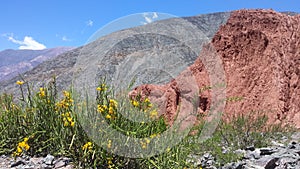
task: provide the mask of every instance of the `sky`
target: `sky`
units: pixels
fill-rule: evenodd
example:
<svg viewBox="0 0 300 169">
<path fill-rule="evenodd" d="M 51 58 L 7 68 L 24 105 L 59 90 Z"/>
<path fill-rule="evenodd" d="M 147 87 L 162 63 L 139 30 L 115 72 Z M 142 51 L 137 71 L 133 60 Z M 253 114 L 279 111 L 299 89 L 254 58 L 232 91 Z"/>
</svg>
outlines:
<svg viewBox="0 0 300 169">
<path fill-rule="evenodd" d="M 62 46 L 78 47 L 86 44 L 91 36 L 100 30 L 109 31 L 113 31 L 118 30 L 112 28 L 123 28 L 151 23 L 156 20 L 164 19 L 172 16 L 176 17 L 191 16 L 202 14 L 217 12 L 229 11 L 241 9 L 252 9 L 256 8 L 271 9 L 278 11 L 289 11 L 300 12 L 300 0 L 203 0 L 84 0 L 5 0 L 1 0 L 0 9 L 0 51 L 7 49 L 32 49 L 37 50 Z M 130 24 L 122 23 L 119 18 L 123 18 L 127 16 L 134 16 L 139 13 L 140 18 Z"/>
</svg>

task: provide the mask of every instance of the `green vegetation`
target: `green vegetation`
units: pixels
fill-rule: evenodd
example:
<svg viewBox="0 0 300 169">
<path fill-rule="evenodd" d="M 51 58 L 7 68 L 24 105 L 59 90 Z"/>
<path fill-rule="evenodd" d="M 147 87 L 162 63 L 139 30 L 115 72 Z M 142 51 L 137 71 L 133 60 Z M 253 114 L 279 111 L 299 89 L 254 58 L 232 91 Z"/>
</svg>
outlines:
<svg viewBox="0 0 300 169">
<path fill-rule="evenodd" d="M 66 156 L 72 159 L 74 166 L 100 168 L 175 168 L 195 168 L 194 164 L 187 161 L 189 154 L 203 154 L 209 151 L 215 158 L 219 165 L 238 160 L 241 157 L 234 153 L 234 150 L 241 149 L 251 145 L 258 147 L 267 145 L 269 139 L 284 131 L 285 128 L 272 125 L 268 127 L 264 125 L 267 120 L 266 116 L 254 116 L 253 113 L 245 116 L 240 116 L 235 118 L 229 123 L 221 122 L 213 136 L 209 139 L 202 143 L 199 143 L 198 138 L 203 125 L 202 123 L 194 128 L 199 134 L 189 135 L 182 140 L 178 145 L 166 149 L 164 153 L 150 157 L 140 158 L 131 158 L 119 156 L 112 153 L 109 150 L 114 148 L 114 143 L 108 138 L 99 145 L 90 138 L 85 129 L 86 125 L 94 125 L 88 134 L 99 135 L 101 123 L 107 122 L 109 128 L 116 130 L 125 135 L 135 138 L 140 138 L 138 143 L 140 150 L 146 149 L 152 140 L 147 139 L 157 137 L 169 128 L 165 123 L 163 118 L 158 116 L 158 113 L 148 98 L 144 98 L 139 95 L 134 98 L 122 98 L 115 96 L 113 89 L 107 86 L 103 80 L 95 90 L 96 94 L 96 98 L 83 101 L 79 99 L 75 99 L 77 92 L 71 89 L 67 91 L 57 92 L 55 78 L 49 85 L 41 88 L 37 92 L 32 91 L 28 83 L 21 81 L 15 83 L 20 87 L 21 93 L 20 98 L 5 94 L 0 95 L 0 154 L 12 155 L 13 157 L 24 155 L 35 156 L 43 156 L 50 154 L 57 156 Z M 131 120 L 125 117 L 121 112 L 129 112 L 137 119 Z M 149 121 L 136 121 L 141 115 L 142 119 L 149 116 Z M 227 147 L 227 152 L 222 151 L 223 146 Z M 139 150 L 131 150 L 134 153 Z"/>
</svg>

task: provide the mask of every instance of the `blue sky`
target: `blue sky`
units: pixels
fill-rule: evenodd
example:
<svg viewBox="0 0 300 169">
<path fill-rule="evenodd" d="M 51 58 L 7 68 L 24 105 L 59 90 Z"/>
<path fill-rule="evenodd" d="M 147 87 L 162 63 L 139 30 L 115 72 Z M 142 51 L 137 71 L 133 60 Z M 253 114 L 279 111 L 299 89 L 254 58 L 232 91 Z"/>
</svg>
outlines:
<svg viewBox="0 0 300 169">
<path fill-rule="evenodd" d="M 77 47 L 85 44 L 89 38 L 98 30 L 109 23 L 121 17 L 137 13 L 152 12 L 165 13 L 177 16 L 191 16 L 200 14 L 241 9 L 257 8 L 272 9 L 279 11 L 289 11 L 300 12 L 300 0 L 289 0 L 285 1 L 281 0 L 207 0 L 104 0 L 37 0 L 2 0 L 0 7 L 0 51 L 6 49 L 34 49 L 51 48 L 59 46 L 72 46 Z M 153 15 L 144 17 L 146 24 L 148 19 L 161 19 L 161 15 L 157 18 Z M 136 23 L 143 23 L 142 20 Z"/>
</svg>

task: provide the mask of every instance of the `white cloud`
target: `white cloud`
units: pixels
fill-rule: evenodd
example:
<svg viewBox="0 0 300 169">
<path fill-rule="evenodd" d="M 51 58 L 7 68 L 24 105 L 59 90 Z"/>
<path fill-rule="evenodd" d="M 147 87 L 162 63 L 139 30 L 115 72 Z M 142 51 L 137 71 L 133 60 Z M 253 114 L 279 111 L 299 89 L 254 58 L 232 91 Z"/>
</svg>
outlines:
<svg viewBox="0 0 300 169">
<path fill-rule="evenodd" d="M 31 37 L 29 36 L 25 36 L 23 41 L 17 40 L 14 38 L 13 39 L 13 34 L 12 34 L 8 36 L 8 40 L 16 44 L 21 45 L 20 47 L 19 45 L 19 49 L 24 49 L 37 50 L 41 50 L 46 48 L 46 46 L 36 41 Z"/>
<path fill-rule="evenodd" d="M 56 34 L 55 36 L 61 40 L 65 42 L 69 42 L 73 40 L 71 39 L 65 35 Z"/>
<path fill-rule="evenodd" d="M 151 13 L 144 13 L 143 16 L 145 20 L 145 22 L 140 22 L 145 25 L 145 24 L 152 23 L 154 19 L 158 18 L 158 14 L 155 12 Z"/>
<path fill-rule="evenodd" d="M 72 40 L 66 37 L 67 36 L 62 36 L 62 41 L 70 41 Z"/>
<path fill-rule="evenodd" d="M 93 21 L 92 20 L 88 20 L 86 23 L 87 26 L 92 27 L 93 25 Z"/>
<path fill-rule="evenodd" d="M 149 17 L 146 16 L 144 17 L 146 22 L 149 23 L 151 23 L 153 20 Z"/>
<path fill-rule="evenodd" d="M 153 17 L 153 19 L 158 18 L 158 16 L 156 12 L 154 12 L 153 15 L 152 19 Z"/>
</svg>

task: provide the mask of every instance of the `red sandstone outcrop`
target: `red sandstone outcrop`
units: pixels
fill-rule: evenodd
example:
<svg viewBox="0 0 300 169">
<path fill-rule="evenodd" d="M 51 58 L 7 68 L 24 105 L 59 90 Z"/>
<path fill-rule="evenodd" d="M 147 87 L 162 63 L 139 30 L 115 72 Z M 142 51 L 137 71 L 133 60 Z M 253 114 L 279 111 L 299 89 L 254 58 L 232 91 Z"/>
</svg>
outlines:
<svg viewBox="0 0 300 169">
<path fill-rule="evenodd" d="M 252 112 L 266 113 L 268 115 L 270 122 L 286 122 L 300 128 L 300 15 L 290 16 L 270 10 L 241 10 L 232 12 L 228 21 L 225 25 L 221 26 L 209 45 L 205 48 L 201 55 L 206 55 L 208 51 L 215 52 L 217 57 L 221 60 L 224 69 L 226 81 L 226 98 L 239 98 L 234 101 L 227 101 L 225 107 L 224 112 L 226 117 L 232 117 L 232 115 L 241 114 Z M 182 108 L 183 103 L 192 101 L 192 93 L 197 93 L 196 89 L 202 89 L 208 86 L 213 86 L 210 81 L 211 75 L 209 68 L 199 57 L 194 64 L 168 84 L 159 86 L 148 84 L 137 87 L 131 94 L 141 92 L 155 102 L 159 104 L 159 108 L 164 111 L 164 116 L 171 125 L 176 117 L 176 112 L 180 109 L 184 109 L 186 113 L 192 110 Z M 211 90 L 205 90 L 201 93 L 198 93 L 199 101 L 198 113 L 207 113 L 212 103 Z M 195 83 L 190 81 L 192 75 L 195 79 Z M 208 50 L 209 46 L 213 46 L 214 50 Z"/>
</svg>

